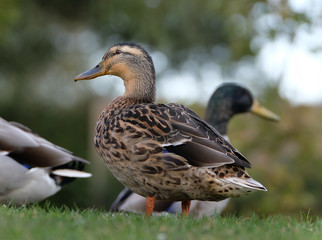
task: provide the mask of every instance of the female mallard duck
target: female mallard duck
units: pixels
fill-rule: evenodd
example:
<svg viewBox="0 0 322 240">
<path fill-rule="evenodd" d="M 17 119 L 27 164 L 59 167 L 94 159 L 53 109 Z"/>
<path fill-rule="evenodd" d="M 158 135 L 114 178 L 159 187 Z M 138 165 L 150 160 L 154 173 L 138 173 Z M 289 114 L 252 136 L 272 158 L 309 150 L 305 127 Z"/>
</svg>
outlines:
<svg viewBox="0 0 322 240">
<path fill-rule="evenodd" d="M 26 204 L 40 201 L 54 194 L 61 189 L 61 187 L 72 181 L 76 178 L 90 177 L 91 174 L 81 171 L 87 161 L 81 158 L 75 156 L 70 152 L 60 147 L 55 145 L 35 134 L 28 128 L 21 124 L 14 122 L 8 122 L 0 117 L 0 203 Z"/>
<path fill-rule="evenodd" d="M 251 166 L 245 157 L 220 135 L 218 131 L 191 110 L 180 104 L 154 104 L 156 91 L 154 66 L 150 56 L 142 47 L 134 43 L 119 43 L 108 49 L 101 62 L 91 70 L 76 76 L 75 81 L 95 78 L 104 75 L 114 75 L 123 79 L 125 87 L 125 93 L 112 101 L 103 111 L 98 119 L 95 132 L 94 142 L 96 149 L 105 162 L 112 173 L 118 180 L 135 193 L 147 198 L 145 215 L 151 215 L 156 200 L 182 201 L 182 214 L 188 214 L 191 200 L 198 200 L 219 201 L 231 197 L 237 197 L 256 190 L 266 191 L 266 188 L 256 181 L 249 177 L 245 169 Z"/>
<path fill-rule="evenodd" d="M 280 117 L 263 107 L 259 105 L 258 101 L 253 97 L 249 90 L 244 87 L 243 86 L 233 82 L 228 82 L 220 85 L 214 92 L 208 102 L 208 105 L 206 109 L 205 120 L 218 130 L 218 132 L 228 140 L 227 129 L 229 120 L 236 114 L 249 112 L 269 120 L 278 121 Z M 125 188 L 119 195 L 111 206 L 111 211 L 122 211 L 140 213 L 144 213 L 145 209 L 145 198 L 132 192 L 130 189 Z M 215 213 L 221 213 L 229 202 L 229 197 L 227 199 L 217 202 L 195 200 L 191 202 L 190 212 L 189 215 L 200 218 L 200 217 L 213 215 Z M 158 200 L 155 204 L 155 211 L 162 211 L 174 213 L 179 213 L 180 209 L 179 202 L 175 202 Z"/>
</svg>

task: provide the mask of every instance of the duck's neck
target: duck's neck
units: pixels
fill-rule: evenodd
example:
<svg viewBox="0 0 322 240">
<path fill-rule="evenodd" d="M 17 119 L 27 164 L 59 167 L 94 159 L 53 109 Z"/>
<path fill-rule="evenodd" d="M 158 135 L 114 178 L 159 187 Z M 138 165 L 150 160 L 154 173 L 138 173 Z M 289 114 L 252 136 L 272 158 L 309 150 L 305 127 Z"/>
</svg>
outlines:
<svg viewBox="0 0 322 240">
<path fill-rule="evenodd" d="M 233 115 L 232 111 L 231 111 L 229 106 L 227 106 L 223 103 L 224 104 L 220 104 L 215 102 L 210 102 L 207 107 L 205 118 L 206 121 L 216 128 L 221 135 L 227 135 L 227 130 L 229 121 Z"/>
<path fill-rule="evenodd" d="M 109 104 L 108 105 L 105 110 L 105 114 L 110 113 L 107 115 L 112 115 L 113 113 L 114 112 L 127 107 L 130 106 L 138 104 L 147 103 L 153 103 L 155 100 L 155 81 L 141 81 L 140 79 L 136 80 L 135 81 L 132 77 L 131 81 L 124 80 L 125 87 L 126 89 L 124 94 L 116 98 Z"/>
<path fill-rule="evenodd" d="M 155 80 L 150 80 L 152 81 L 139 79 L 133 80 L 129 81 L 124 81 L 125 88 L 125 92 L 122 96 L 123 98 L 132 99 L 131 101 L 135 102 L 135 104 L 140 103 L 150 103 L 155 102 L 156 89 L 155 84 Z"/>
<path fill-rule="evenodd" d="M 125 91 L 122 97 L 128 99 L 133 99 L 129 102 L 135 102 L 135 104 L 140 103 L 151 103 L 155 101 L 156 91 L 155 77 L 155 73 L 153 65 L 149 66 L 145 66 L 142 64 L 139 69 L 134 68 L 132 69 L 130 68 L 122 72 L 122 76 L 119 76 L 123 79 L 125 87 Z"/>
</svg>

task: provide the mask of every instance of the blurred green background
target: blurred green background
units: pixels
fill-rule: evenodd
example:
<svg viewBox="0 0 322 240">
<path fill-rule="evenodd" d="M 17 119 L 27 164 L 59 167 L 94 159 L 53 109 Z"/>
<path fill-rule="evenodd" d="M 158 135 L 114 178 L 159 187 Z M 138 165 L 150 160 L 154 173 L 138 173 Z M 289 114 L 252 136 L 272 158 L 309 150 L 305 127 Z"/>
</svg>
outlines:
<svg viewBox="0 0 322 240">
<path fill-rule="evenodd" d="M 123 187 L 112 176 L 94 151 L 92 141 L 96 118 L 105 104 L 123 91 L 122 80 L 106 77 L 87 82 L 73 83 L 73 77 L 98 63 L 108 47 L 120 41 L 134 41 L 143 44 L 151 54 L 155 62 L 158 79 L 158 102 L 176 101 L 188 105 L 203 117 L 206 102 L 215 88 L 220 82 L 229 80 L 241 82 L 248 86 L 261 103 L 281 116 L 280 123 L 271 123 L 248 114 L 234 118 L 229 127 L 230 141 L 254 164 L 249 174 L 268 188 L 267 193 L 256 193 L 232 201 L 226 211 L 246 215 L 255 212 L 266 214 L 274 213 L 297 214 L 302 211 L 317 215 L 322 215 L 322 159 L 322 109 L 319 103 L 301 104 L 300 94 L 287 94 L 292 86 L 283 84 L 283 64 L 263 57 L 264 47 L 282 38 L 290 46 L 298 41 L 298 29 L 305 27 L 311 32 L 321 20 L 321 16 L 297 7 L 289 1 L 278 0 L 264 1 L 247 0 L 189 1 L 152 0 L 136 1 L 126 0 L 92 1 L 86 0 L 52 1 L 36 0 L 30 1 L 0 0 L 0 112 L 2 118 L 23 123 L 43 137 L 72 151 L 77 155 L 87 159 L 92 163 L 86 170 L 94 174 L 93 178 L 77 180 L 48 200 L 54 205 L 77 206 L 81 208 L 103 207 L 107 209 Z M 315 56 L 321 56 L 322 45 L 309 52 Z M 303 82 L 308 80 L 303 74 Z"/>
</svg>

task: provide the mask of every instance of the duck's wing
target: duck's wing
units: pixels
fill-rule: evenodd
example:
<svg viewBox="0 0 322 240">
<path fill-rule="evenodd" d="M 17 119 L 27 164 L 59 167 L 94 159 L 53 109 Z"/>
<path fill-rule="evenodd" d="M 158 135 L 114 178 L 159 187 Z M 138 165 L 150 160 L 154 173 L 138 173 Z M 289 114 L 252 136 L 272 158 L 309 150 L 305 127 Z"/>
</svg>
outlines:
<svg viewBox="0 0 322 240">
<path fill-rule="evenodd" d="M 9 152 L 14 151 L 22 151 L 24 148 L 29 147 L 35 147 L 39 145 L 35 140 L 33 136 L 28 132 L 19 128 L 7 121 L 2 118 L 0 118 L 0 150 Z"/>
<path fill-rule="evenodd" d="M 130 189 L 126 188 L 124 188 L 119 194 L 114 202 L 111 204 L 110 209 L 111 211 L 115 211 L 120 210 L 121 205 L 126 201 L 128 201 L 129 198 L 133 193 Z M 145 205 L 145 202 L 144 203 Z"/>
<path fill-rule="evenodd" d="M 27 127 L 19 123 L 13 122 L 9 122 L 1 118 L 0 119 L 0 151 L 5 153 L 12 158 L 21 163 L 26 164 L 37 167 L 54 167 L 63 165 L 67 164 L 72 161 L 76 161 L 84 165 L 84 163 L 89 163 L 85 159 L 75 156 L 69 151 L 54 144 L 41 137 L 34 133 Z"/>
<path fill-rule="evenodd" d="M 168 107 L 173 109 L 176 114 L 169 120 L 174 128 L 179 130 L 180 134 L 188 135 L 192 137 L 191 141 L 184 144 L 173 147 L 173 146 L 170 147 L 173 152 L 180 152 L 193 165 L 203 167 L 217 167 L 226 164 L 230 164 L 243 167 L 251 167 L 251 165 L 245 157 L 235 148 L 211 125 L 202 119 L 193 111 L 183 105 L 177 104 L 169 104 Z"/>
<path fill-rule="evenodd" d="M 120 193 L 114 202 L 111 204 L 110 211 L 121 211 L 139 213 L 143 213 L 145 212 L 146 204 L 146 198 L 139 195 L 133 192 L 129 189 L 125 187 Z M 156 200 L 154 207 L 154 211 L 160 212 L 165 211 L 171 206 L 173 202 L 172 201 Z"/>
<path fill-rule="evenodd" d="M 216 167 L 228 164 L 244 167 L 250 167 L 251 165 L 244 156 L 219 134 L 217 130 L 199 117 L 196 113 L 180 104 L 143 104 L 130 107 L 125 111 L 123 110 L 120 116 L 118 116 L 118 121 L 122 120 L 129 123 L 144 132 L 149 136 L 160 143 L 163 148 L 168 152 L 181 156 L 182 157 L 176 157 L 172 154 L 163 153 L 162 160 L 176 167 L 184 166 L 188 164 L 200 167 Z"/>
</svg>

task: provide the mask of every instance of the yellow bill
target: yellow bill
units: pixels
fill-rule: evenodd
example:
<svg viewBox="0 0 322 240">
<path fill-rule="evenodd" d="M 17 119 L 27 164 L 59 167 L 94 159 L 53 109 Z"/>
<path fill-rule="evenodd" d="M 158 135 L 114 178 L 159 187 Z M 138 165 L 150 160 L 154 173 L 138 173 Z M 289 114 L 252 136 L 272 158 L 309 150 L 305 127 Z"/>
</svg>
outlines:
<svg viewBox="0 0 322 240">
<path fill-rule="evenodd" d="M 251 112 L 257 115 L 267 119 L 270 120 L 274 121 L 278 121 L 280 120 L 279 116 L 274 113 L 266 108 L 260 105 L 258 101 L 256 100 L 254 100 L 254 101 L 251 108 L 250 112 Z"/>
</svg>

